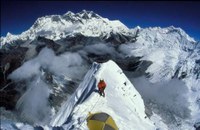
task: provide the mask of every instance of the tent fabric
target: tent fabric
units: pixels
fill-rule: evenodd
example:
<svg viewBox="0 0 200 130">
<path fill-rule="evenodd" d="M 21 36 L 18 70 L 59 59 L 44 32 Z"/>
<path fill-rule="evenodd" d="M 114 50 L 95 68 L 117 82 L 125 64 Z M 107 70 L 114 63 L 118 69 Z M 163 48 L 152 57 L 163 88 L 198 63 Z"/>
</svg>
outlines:
<svg viewBox="0 0 200 130">
<path fill-rule="evenodd" d="M 101 113 L 96 113 L 92 114 L 90 113 L 87 119 L 87 123 L 89 130 L 118 130 L 117 126 L 116 126 L 115 122 L 112 118 L 111 116 L 106 113 L 100 112 Z"/>
<path fill-rule="evenodd" d="M 108 119 L 109 115 L 105 113 L 98 113 L 96 114 L 92 116 L 91 116 L 90 120 L 96 120 L 104 122 Z"/>
<path fill-rule="evenodd" d="M 105 125 L 103 130 L 116 130 L 114 128 L 106 124 Z"/>
</svg>

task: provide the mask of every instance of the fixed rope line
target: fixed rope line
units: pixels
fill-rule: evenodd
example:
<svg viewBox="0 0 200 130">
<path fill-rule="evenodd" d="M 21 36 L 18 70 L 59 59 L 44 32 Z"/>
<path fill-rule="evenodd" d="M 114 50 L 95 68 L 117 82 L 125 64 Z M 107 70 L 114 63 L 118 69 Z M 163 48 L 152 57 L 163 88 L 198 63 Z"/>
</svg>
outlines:
<svg viewBox="0 0 200 130">
<path fill-rule="evenodd" d="M 96 102 L 93 106 L 92 109 L 91 108 L 89 112 L 92 111 L 97 104 L 101 96 L 100 95 Z M 83 122 L 86 120 L 87 116 L 86 116 L 83 121 L 79 124 L 79 128 L 82 127 Z M 80 114 L 83 114 L 84 110 L 83 112 Z M 86 110 L 86 109 L 85 108 L 85 110 Z"/>
</svg>

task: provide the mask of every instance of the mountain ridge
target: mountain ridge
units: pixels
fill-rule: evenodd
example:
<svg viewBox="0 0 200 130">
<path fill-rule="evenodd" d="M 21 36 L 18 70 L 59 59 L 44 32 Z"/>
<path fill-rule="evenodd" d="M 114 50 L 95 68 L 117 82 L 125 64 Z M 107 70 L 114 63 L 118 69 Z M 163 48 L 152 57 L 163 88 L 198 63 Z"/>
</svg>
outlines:
<svg viewBox="0 0 200 130">
<path fill-rule="evenodd" d="M 8 32 L 6 36 L 5 37 L 1 37 L 1 47 L 8 43 L 13 43 L 17 40 L 23 40 L 21 41 L 31 40 L 35 39 L 38 36 L 43 36 L 52 40 L 57 40 L 62 39 L 68 36 L 72 36 L 77 34 L 79 33 L 85 36 L 97 37 L 101 37 L 103 39 L 108 39 L 112 34 L 121 35 L 119 36 L 124 35 L 128 37 L 131 37 L 131 39 L 135 38 L 135 31 L 143 29 L 138 26 L 133 29 L 130 29 L 118 20 L 110 20 L 106 18 L 104 18 L 97 14 L 92 11 L 88 11 L 84 10 L 76 14 L 70 11 L 69 11 L 62 15 L 47 15 L 43 17 L 38 18 L 31 27 L 27 30 L 18 35 L 14 35 Z M 195 42 L 195 40 L 188 35 L 180 28 L 175 28 L 174 26 L 170 26 L 165 28 L 155 27 L 144 28 L 144 29 L 157 30 L 163 30 L 174 31 L 185 37 L 189 40 Z M 128 40 L 124 42 L 128 42 L 131 40 Z"/>
<path fill-rule="evenodd" d="M 14 73 L 26 73 L 30 69 L 26 65 L 31 65 L 31 68 L 43 70 L 46 74 L 51 84 L 51 79 L 55 80 L 55 88 L 56 93 L 53 93 L 53 102 L 61 98 L 54 96 L 59 93 L 64 95 L 63 88 L 69 85 L 73 87 L 79 83 L 81 79 L 80 75 L 84 75 L 87 69 L 94 61 L 101 63 L 110 60 L 114 61 L 122 68 L 126 71 L 125 73 L 132 83 L 139 91 L 145 102 L 148 109 L 152 109 L 151 103 L 157 103 L 157 108 L 164 107 L 157 110 L 161 113 L 155 113 L 162 116 L 162 111 L 171 112 L 169 120 L 164 114 L 163 118 L 173 125 L 170 128 L 184 129 L 192 127 L 196 122 L 200 121 L 199 117 L 200 99 L 199 95 L 200 77 L 200 58 L 200 48 L 199 43 L 189 36 L 183 29 L 172 26 L 164 28 L 156 27 L 142 28 L 138 26 L 132 29 L 128 28 L 119 21 L 110 21 L 90 11 L 84 11 L 77 13 L 68 12 L 63 15 L 50 15 L 40 18 L 32 25 L 30 29 L 17 36 L 9 33 L 6 38 L 1 38 L 1 49 L 2 53 L 1 59 L 2 69 L 4 72 L 5 79 Z M 155 99 L 154 95 L 160 95 L 156 93 L 151 94 L 151 90 L 163 94 Z M 72 80 L 77 82 L 73 83 L 66 80 L 66 78 Z M 146 92 L 151 85 L 150 94 Z M 5 84 L 11 82 L 6 79 Z M 183 125 L 176 127 L 181 122 Z M 51 61 L 46 60 L 50 56 Z M 28 77 L 24 78 L 29 81 Z M 160 98 L 165 96 L 166 99 Z M 3 48 L 6 50 L 4 54 Z M 170 122 L 172 118 L 174 122 Z M 72 66 L 70 63 L 73 61 Z M 36 62 L 37 64 L 32 64 Z"/>
</svg>

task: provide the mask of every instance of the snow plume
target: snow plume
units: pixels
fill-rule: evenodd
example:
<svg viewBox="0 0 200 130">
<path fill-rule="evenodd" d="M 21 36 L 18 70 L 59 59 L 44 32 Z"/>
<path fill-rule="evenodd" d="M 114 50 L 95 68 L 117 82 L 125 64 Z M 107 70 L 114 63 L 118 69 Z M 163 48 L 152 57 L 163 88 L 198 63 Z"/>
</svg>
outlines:
<svg viewBox="0 0 200 130">
<path fill-rule="evenodd" d="M 38 55 L 38 56 L 33 59 L 26 62 L 24 64 L 9 75 L 9 78 L 17 82 L 18 81 L 26 81 L 27 89 L 27 90 L 24 94 L 18 101 L 17 105 L 17 109 L 19 109 L 23 118 L 28 121 L 32 123 L 46 123 L 49 119 L 51 114 L 49 114 L 50 112 L 50 107 L 48 104 L 48 98 L 51 91 L 49 86 L 45 83 L 45 79 L 42 72 L 44 69 L 54 74 L 59 76 L 62 75 L 68 77 L 72 79 L 77 79 L 77 77 L 81 77 L 87 69 L 86 70 L 84 65 L 82 67 L 83 61 L 81 57 L 78 53 L 72 53 L 68 52 L 58 56 L 55 55 L 53 51 L 47 48 L 44 48 Z"/>
<path fill-rule="evenodd" d="M 189 103 L 187 98 L 187 94 L 188 90 L 185 84 L 181 81 L 177 79 L 172 79 L 168 82 L 162 82 L 152 83 L 147 79 L 144 77 L 140 77 L 138 78 L 132 78 L 131 80 L 134 85 L 143 97 L 145 102 L 147 106 L 150 106 L 147 108 L 152 108 L 158 112 L 157 114 L 161 115 L 167 124 L 175 124 L 181 120 L 178 119 L 183 119 L 185 120 L 190 118 L 190 111 L 188 107 Z"/>
</svg>

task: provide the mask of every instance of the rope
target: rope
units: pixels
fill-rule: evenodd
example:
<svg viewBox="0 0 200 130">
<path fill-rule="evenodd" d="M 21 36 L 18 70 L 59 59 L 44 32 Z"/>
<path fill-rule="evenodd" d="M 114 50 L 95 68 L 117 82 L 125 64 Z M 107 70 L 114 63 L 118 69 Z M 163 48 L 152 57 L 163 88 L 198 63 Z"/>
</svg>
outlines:
<svg viewBox="0 0 200 130">
<path fill-rule="evenodd" d="M 97 104 L 100 98 L 100 95 L 96 102 L 90 110 L 91 112 Z M 83 122 L 87 119 L 87 115 L 83 120 L 78 126 L 79 128 L 84 126 L 82 126 Z M 87 108 L 81 113 L 82 115 L 83 113 L 84 112 L 85 112 Z"/>
<path fill-rule="evenodd" d="M 97 104 L 101 96 L 100 95 L 95 104 L 96 105 L 93 105 L 92 109 L 89 111 L 92 111 Z"/>
</svg>

